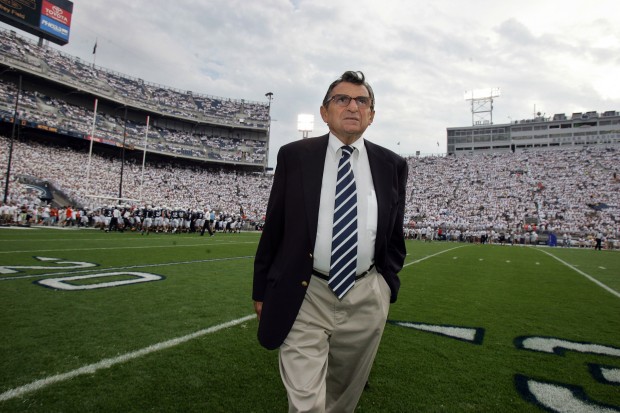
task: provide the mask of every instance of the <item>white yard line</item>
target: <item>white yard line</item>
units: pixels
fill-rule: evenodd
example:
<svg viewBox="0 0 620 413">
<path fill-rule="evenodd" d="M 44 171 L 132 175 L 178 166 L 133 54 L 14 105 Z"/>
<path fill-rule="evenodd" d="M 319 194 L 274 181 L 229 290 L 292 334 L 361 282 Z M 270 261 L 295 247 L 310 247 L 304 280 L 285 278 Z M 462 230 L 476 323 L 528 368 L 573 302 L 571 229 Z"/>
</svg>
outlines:
<svg viewBox="0 0 620 413">
<path fill-rule="evenodd" d="M 442 254 L 456 249 L 465 247 L 465 245 L 460 245 L 462 246 L 459 246 L 442 251 L 422 258 L 411 262 L 404 265 L 403 267 L 406 267 L 410 265 L 418 263 L 425 260 Z"/>
<path fill-rule="evenodd" d="M 89 374 L 93 374 L 101 369 L 107 368 L 159 351 L 170 348 L 197 338 L 237 325 L 257 317 L 253 314 L 241 318 L 211 327 L 180 337 L 162 342 L 128 353 L 111 358 L 104 359 L 96 363 L 84 366 L 68 372 L 47 377 L 30 383 L 23 386 L 17 387 L 0 394 L 0 401 L 4 401 L 18 397 L 31 392 L 39 390 L 50 385 L 68 380 L 81 375 Z"/>
<path fill-rule="evenodd" d="M 586 278 L 599 286 L 619 298 L 620 298 L 620 292 L 616 291 L 588 274 L 580 270 L 568 263 L 552 254 L 547 251 L 542 249 L 536 248 L 537 250 L 546 254 L 550 256 L 558 261 Z"/>
<path fill-rule="evenodd" d="M 86 374 L 93 374 L 99 370 L 132 360 L 158 351 L 170 348 L 202 336 L 213 333 L 223 329 L 237 325 L 255 318 L 254 314 L 247 316 L 189 334 L 184 336 L 162 342 L 128 353 L 111 358 L 104 359 L 96 363 L 84 366 L 68 372 L 62 373 L 44 378 L 19 387 L 14 388 L 0 394 L 0 401 L 6 401 L 23 395 L 27 393 L 33 392 L 56 383 L 62 382 Z M 409 263 L 404 266 L 408 266 L 458 248 L 462 248 L 464 246 L 459 246 L 430 255 Z M 170 263 L 166 264 L 156 264 L 153 266 L 162 265 L 173 265 L 182 263 Z M 248 258 L 246 257 L 237 257 L 240 258 Z"/>
<path fill-rule="evenodd" d="M 62 252 L 85 251 L 113 250 L 142 249 L 165 248 L 192 247 L 203 247 L 226 246 L 242 244 L 256 244 L 256 241 L 238 242 L 235 241 L 231 242 L 215 242 L 211 243 L 189 244 L 163 245 L 127 246 L 102 247 L 84 248 L 75 248 L 35 250 L 20 250 L 0 251 L 0 254 L 27 253 L 37 254 L 43 252 Z"/>
</svg>

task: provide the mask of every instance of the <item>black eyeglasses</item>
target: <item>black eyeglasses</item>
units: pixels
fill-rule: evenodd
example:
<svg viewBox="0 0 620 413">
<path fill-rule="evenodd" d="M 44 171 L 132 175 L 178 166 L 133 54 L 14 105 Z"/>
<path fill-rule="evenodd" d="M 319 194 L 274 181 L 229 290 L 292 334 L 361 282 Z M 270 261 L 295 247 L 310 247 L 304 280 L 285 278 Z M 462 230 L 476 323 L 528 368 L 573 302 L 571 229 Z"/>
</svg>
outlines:
<svg viewBox="0 0 620 413">
<path fill-rule="evenodd" d="M 357 104 L 358 108 L 367 108 L 371 106 L 371 98 L 366 96 L 362 96 L 352 97 L 348 95 L 342 94 L 336 94 L 331 97 L 328 101 L 333 101 L 337 106 L 342 107 L 346 107 L 350 105 L 351 100 L 355 100 L 356 104 Z"/>
</svg>

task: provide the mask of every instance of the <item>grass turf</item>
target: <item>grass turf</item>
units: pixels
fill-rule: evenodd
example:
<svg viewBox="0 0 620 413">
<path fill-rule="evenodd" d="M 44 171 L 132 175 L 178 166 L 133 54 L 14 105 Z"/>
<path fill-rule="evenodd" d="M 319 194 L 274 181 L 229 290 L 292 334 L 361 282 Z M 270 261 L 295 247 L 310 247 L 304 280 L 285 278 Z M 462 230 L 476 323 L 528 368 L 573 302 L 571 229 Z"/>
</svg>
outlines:
<svg viewBox="0 0 620 413">
<path fill-rule="evenodd" d="M 118 360 L 110 366 L 51 383 L 0 402 L 1 412 L 198 412 L 263 412 L 286 411 L 286 396 L 278 375 L 277 353 L 263 350 L 255 340 L 256 324 L 254 317 L 214 332 L 206 332 L 169 348 L 156 345 L 252 314 L 251 291 L 253 258 L 259 233 L 221 234 L 211 237 L 183 234 L 106 233 L 92 230 L 4 229 L 0 231 L 0 299 L 0 394 L 107 360 Z M 432 326 L 477 329 L 481 342 L 460 339 L 444 334 L 388 323 L 370 379 L 370 386 L 360 401 L 358 412 L 534 412 L 542 410 L 518 389 L 517 376 L 580 387 L 592 401 L 620 410 L 619 386 L 594 380 L 588 364 L 620 367 L 620 357 L 567 350 L 564 355 L 520 349 L 518 339 L 532 336 L 558 339 L 570 343 L 592 343 L 620 349 L 620 252 L 407 241 L 409 254 L 401 275 L 402 286 L 398 302 L 391 306 L 390 320 Z M 65 291 L 42 287 L 37 280 L 98 273 L 100 278 L 65 281 L 69 285 L 87 285 L 135 278 L 126 272 L 143 272 L 162 276 L 162 280 L 89 290 Z M 59 269 L 68 262 L 95 263 L 95 268 Z M 121 362 L 118 357 L 148 348 L 144 354 Z M 611 292 L 592 281 L 608 286 Z M 15 268 L 41 266 L 49 268 Z"/>
</svg>

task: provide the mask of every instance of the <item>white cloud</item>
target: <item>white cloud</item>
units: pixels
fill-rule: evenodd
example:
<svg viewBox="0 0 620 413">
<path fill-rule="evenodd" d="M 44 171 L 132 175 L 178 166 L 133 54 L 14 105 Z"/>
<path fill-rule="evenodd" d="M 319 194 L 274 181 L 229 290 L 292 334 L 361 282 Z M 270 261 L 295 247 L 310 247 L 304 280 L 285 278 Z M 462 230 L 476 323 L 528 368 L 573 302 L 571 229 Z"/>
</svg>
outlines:
<svg viewBox="0 0 620 413">
<path fill-rule="evenodd" d="M 446 0 L 430 2 L 411 0 L 336 2 L 329 0 L 264 0 L 251 2 L 239 0 L 180 0 L 173 2 L 107 0 L 103 2 L 75 0 L 70 43 L 62 50 L 92 62 L 92 48 L 97 38 L 97 64 L 144 80 L 211 95 L 267 102 L 265 92 L 274 92 L 270 160 L 273 165 L 278 147 L 302 136 L 296 129 L 297 113 L 315 114 L 315 135 L 326 132 L 318 109 L 328 84 L 346 70 L 364 70 L 377 95 L 377 116 L 366 137 L 404 154 L 445 152 L 446 127 L 468 125 L 471 121 L 470 108 L 462 97 L 465 90 L 493 87 L 502 88 L 502 96 L 495 101 L 493 117 L 496 124 L 531 117 L 535 107 L 547 114 L 594 110 L 620 110 L 620 28 L 617 24 L 620 8 L 616 0 L 601 0 L 581 8 L 559 0 L 540 1 L 526 0 L 501 2 Z"/>
</svg>

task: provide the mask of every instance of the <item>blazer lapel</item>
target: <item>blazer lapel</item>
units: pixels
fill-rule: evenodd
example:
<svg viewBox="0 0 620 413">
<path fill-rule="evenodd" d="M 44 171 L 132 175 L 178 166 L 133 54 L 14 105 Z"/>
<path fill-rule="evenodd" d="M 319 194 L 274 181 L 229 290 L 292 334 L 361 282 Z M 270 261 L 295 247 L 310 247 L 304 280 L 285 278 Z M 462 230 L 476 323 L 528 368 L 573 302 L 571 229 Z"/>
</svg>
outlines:
<svg viewBox="0 0 620 413">
<path fill-rule="evenodd" d="M 372 143 L 365 141 L 373 183 L 377 199 L 378 209 L 378 215 L 376 241 L 375 249 L 380 250 L 382 246 L 380 243 L 386 241 L 386 234 L 388 227 L 388 222 L 393 200 L 394 199 L 392 194 L 394 190 L 392 178 L 394 175 L 393 166 L 389 161 L 384 158 L 382 154 Z"/>
<path fill-rule="evenodd" d="M 304 192 L 304 199 L 306 203 L 306 219 L 308 227 L 308 233 L 311 234 L 311 242 L 313 249 L 315 244 L 318 224 L 318 219 L 320 204 L 320 198 L 324 166 L 328 142 L 328 134 L 317 138 L 312 138 L 307 141 L 307 145 L 304 149 L 305 153 L 301 154 L 300 159 L 301 163 L 302 185 Z"/>
</svg>

